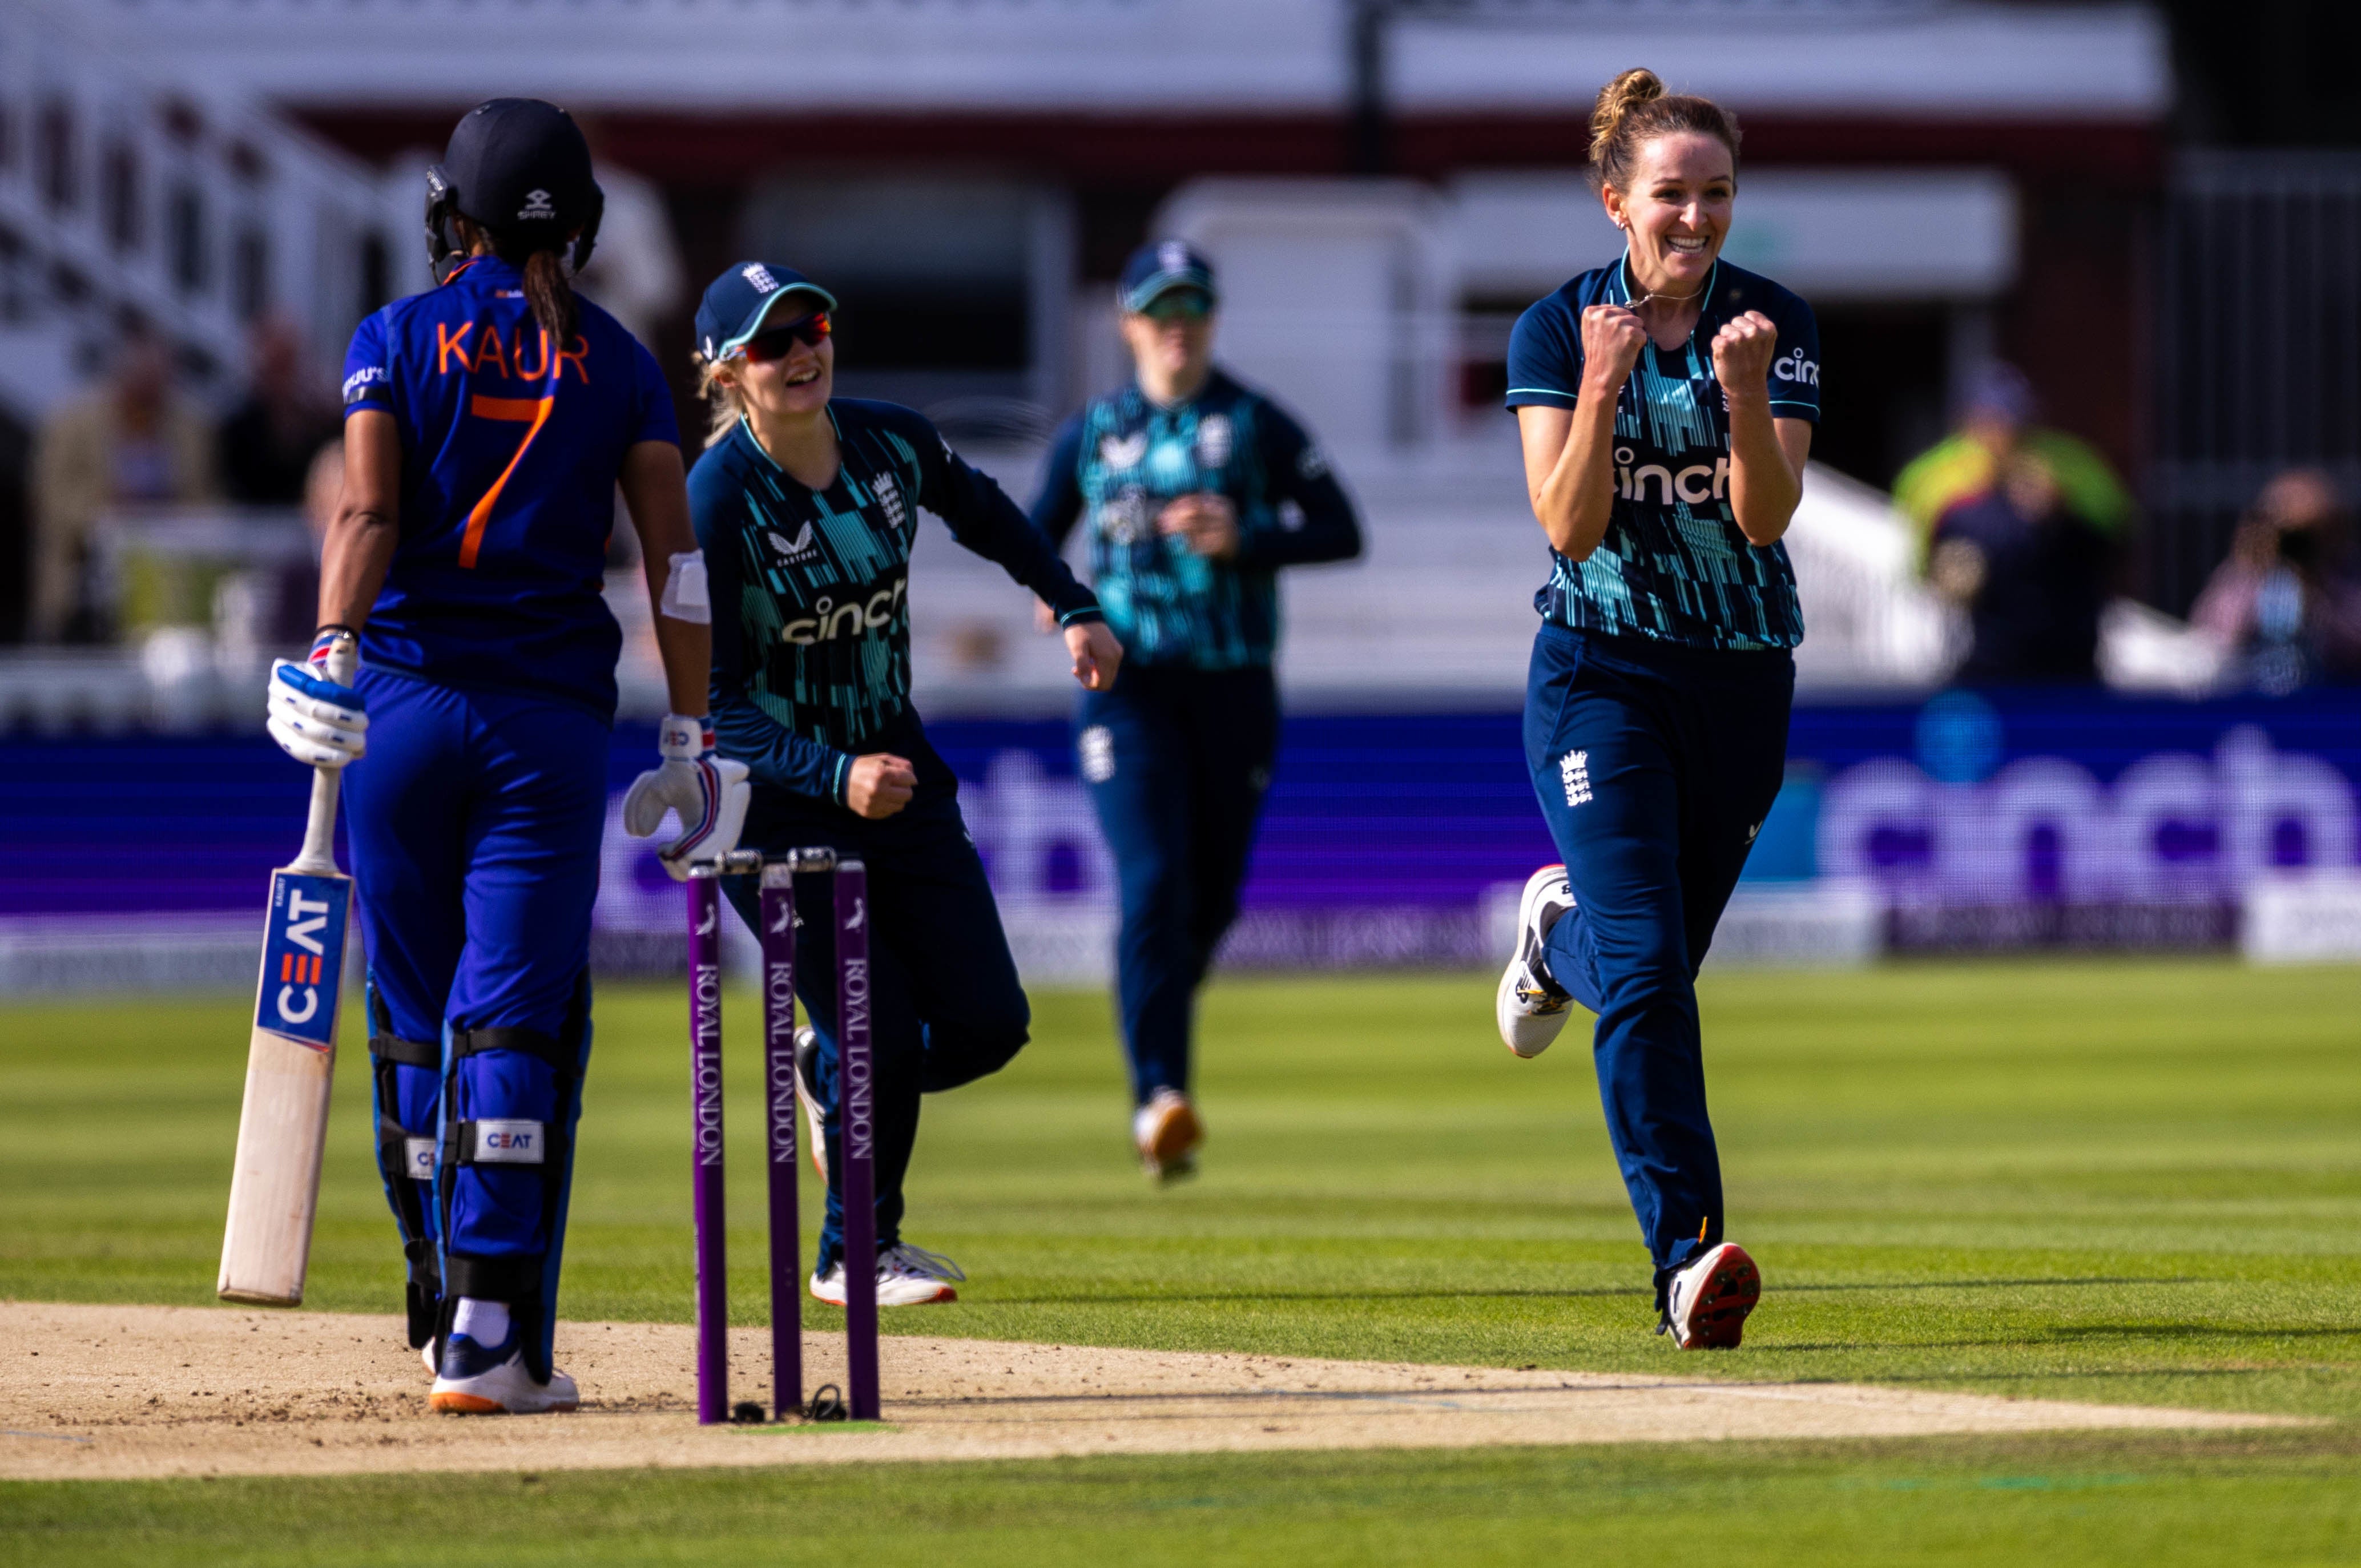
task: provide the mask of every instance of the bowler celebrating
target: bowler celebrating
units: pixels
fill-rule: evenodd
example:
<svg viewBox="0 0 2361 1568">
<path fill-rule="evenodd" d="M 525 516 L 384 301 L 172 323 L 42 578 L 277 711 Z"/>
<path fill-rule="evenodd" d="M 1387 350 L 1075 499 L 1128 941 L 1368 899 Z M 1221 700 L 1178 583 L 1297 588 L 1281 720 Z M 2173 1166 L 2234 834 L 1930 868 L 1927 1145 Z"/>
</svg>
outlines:
<svg viewBox="0 0 2361 1568">
<path fill-rule="evenodd" d="M 1119 284 L 1123 334 L 1137 364 L 1135 384 L 1090 404 L 1060 430 L 1033 519 L 1056 547 L 1087 517 L 1093 584 L 1128 654 L 1119 681 L 1082 697 L 1078 727 L 1079 769 L 1118 868 L 1122 911 L 1118 954 L 1121 1025 L 1131 1064 L 1134 1146 L 1148 1174 L 1165 1180 L 1191 1171 L 1203 1130 L 1189 1091 L 1194 1003 L 1220 938 L 1233 922 L 1277 748 L 1279 719 L 1272 666 L 1279 633 L 1279 568 L 1355 557 L 1362 547 L 1356 514 L 1320 451 L 1287 412 L 1213 367 L 1216 285 L 1210 263 L 1183 243 L 1165 240 L 1135 253 Z"/>
<path fill-rule="evenodd" d="M 1654 74 L 1632 70 L 1601 90 L 1592 120 L 1591 163 L 1608 214 L 1628 236 L 1619 262 L 1577 277 L 1523 313 L 1510 340 L 1508 404 L 1518 414 L 1530 499 L 1553 551 L 1523 719 L 1529 774 L 1565 864 L 1537 871 L 1524 889 L 1519 940 L 1497 994 L 1499 1030 L 1513 1054 L 1535 1057 L 1556 1037 L 1575 1000 L 1597 1014 L 1595 1060 L 1611 1139 L 1653 1261 L 1662 1326 L 1682 1348 L 1737 1345 L 1761 1286 L 1744 1249 L 1727 1242 L 1720 1168 L 1706 1106 L 1695 974 L 1782 779 L 1801 613 L 1783 537 L 1797 505 L 1818 403 L 1818 343 L 1809 307 L 1776 283 L 1719 258 L 1731 222 L 1739 133 L 1733 117 L 1708 99 L 1666 95 Z"/>
</svg>

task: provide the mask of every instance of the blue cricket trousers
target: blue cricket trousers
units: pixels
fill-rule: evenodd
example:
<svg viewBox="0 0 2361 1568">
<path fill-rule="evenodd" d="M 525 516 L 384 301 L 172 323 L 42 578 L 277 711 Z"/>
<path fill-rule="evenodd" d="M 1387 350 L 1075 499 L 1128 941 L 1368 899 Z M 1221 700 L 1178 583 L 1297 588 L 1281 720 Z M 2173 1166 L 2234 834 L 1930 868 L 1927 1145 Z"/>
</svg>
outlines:
<svg viewBox="0 0 2361 1568">
<path fill-rule="evenodd" d="M 1597 1014 L 1595 1060 L 1609 1133 L 1662 1289 L 1671 1272 L 1721 1236 L 1724 1216 L 1719 1163 L 1707 1109 L 1695 978 L 1752 842 L 1782 784 L 1794 680 L 1793 658 L 1784 652 L 1717 652 L 1543 626 L 1532 654 L 1523 734 L 1530 775 L 1579 906 L 1551 931 L 1547 959 L 1555 981 Z"/>
<path fill-rule="evenodd" d="M 866 742 L 863 750 L 893 751 L 912 761 L 920 783 L 910 804 L 890 818 L 865 820 L 839 804 L 757 784 L 739 846 L 773 854 L 797 848 L 829 847 L 865 863 L 870 901 L 876 1232 L 881 1250 L 900 1241 L 905 1180 L 919 1124 L 921 1095 L 962 1086 L 996 1071 L 1015 1057 L 1029 1038 L 1029 1012 L 983 867 L 957 806 L 957 778 L 931 748 L 913 717 Z M 841 1165 L 832 887 L 826 877 L 797 878 L 796 992 L 818 1038 L 817 1086 L 824 1114 L 829 1190 L 817 1266 L 823 1274 L 832 1267 L 842 1249 Z M 724 891 L 751 930 L 759 932 L 759 890 L 753 876 L 725 877 Z"/>
<path fill-rule="evenodd" d="M 1118 871 L 1121 916 L 1118 952 L 1119 1008 L 1136 1103 L 1143 1104 L 1160 1089 L 1188 1090 L 1195 997 L 1224 935 L 1233 924 L 1277 750 L 1279 721 L 1273 675 L 1268 667 L 1214 671 L 1141 665 L 1126 662 L 1111 692 L 1083 694 L 1079 713 L 1078 765 Z"/>
<path fill-rule="evenodd" d="M 391 1065 L 392 1095 L 379 1112 L 412 1137 L 434 1138 L 445 1124 L 530 1121 L 548 1128 L 547 1163 L 448 1164 L 440 1217 L 426 1204 L 426 1224 L 446 1252 L 478 1259 L 555 1260 L 561 1248 L 571 1139 L 588 1048 L 586 970 L 607 797 L 609 723 L 590 709 L 546 698 L 453 687 L 374 668 L 357 677 L 371 718 L 367 756 L 345 773 L 346 823 L 369 970 L 374 1029 L 430 1047 L 437 1065 Z M 451 1058 L 450 1038 L 477 1031 L 529 1031 L 550 1041 L 564 1058 L 496 1047 Z M 398 1221 L 411 1226 L 387 1171 Z M 447 1073 L 456 1103 L 440 1103 Z"/>
</svg>

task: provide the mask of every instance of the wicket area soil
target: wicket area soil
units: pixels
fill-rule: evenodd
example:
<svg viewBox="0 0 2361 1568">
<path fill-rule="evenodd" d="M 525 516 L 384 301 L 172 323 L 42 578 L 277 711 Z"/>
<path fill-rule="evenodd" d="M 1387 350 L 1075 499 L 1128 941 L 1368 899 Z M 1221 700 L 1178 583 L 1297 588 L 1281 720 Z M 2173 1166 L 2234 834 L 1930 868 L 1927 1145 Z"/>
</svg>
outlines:
<svg viewBox="0 0 2361 1568">
<path fill-rule="evenodd" d="M 890 1336 L 883 1340 L 884 1427 L 699 1427 L 694 1421 L 693 1331 L 678 1324 L 587 1323 L 562 1327 L 557 1359 L 578 1378 L 586 1402 L 578 1413 L 527 1418 L 436 1418 L 424 1406 L 429 1378 L 395 1318 L 239 1310 L 0 1302 L 0 1477 L 44 1478 L 716 1466 L 1037 1457 L 1093 1453 L 1899 1436 L 2104 1428 L 2213 1429 L 2302 1424 L 2287 1418 L 2040 1401 L 1847 1385 L 1705 1382 L 1676 1377 L 1378 1364 Z M 768 1399 L 767 1331 L 732 1332 L 733 1398 Z M 841 1379 L 842 1338 L 807 1336 L 807 1384 Z"/>
</svg>

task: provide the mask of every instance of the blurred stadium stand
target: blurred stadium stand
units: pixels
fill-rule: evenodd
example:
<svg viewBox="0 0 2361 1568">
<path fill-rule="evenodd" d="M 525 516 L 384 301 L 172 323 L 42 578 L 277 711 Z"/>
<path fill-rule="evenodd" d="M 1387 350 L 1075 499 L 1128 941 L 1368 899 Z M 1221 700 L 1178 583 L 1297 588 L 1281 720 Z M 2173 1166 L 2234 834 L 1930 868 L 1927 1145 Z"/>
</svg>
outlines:
<svg viewBox="0 0 2361 1568">
<path fill-rule="evenodd" d="M 840 288 L 843 390 L 916 403 L 1023 499 L 1056 419 L 1122 375 L 1110 280 L 1148 234 L 1186 233 L 1217 255 L 1226 283 L 1224 357 L 1304 413 L 1368 516 L 1367 559 L 1291 575 L 1282 677 L 1293 720 L 1232 963 L 1390 965 L 1488 958 L 1499 885 L 1547 852 L 1519 759 L 1515 718 L 1543 562 L 1499 394 L 1515 313 L 1615 247 L 1579 177 L 1590 90 L 1631 63 L 1732 104 L 1746 122 L 1746 185 L 1730 253 L 1810 297 L 1823 323 L 1828 413 L 1790 542 L 1809 620 L 1792 772 L 1720 949 L 1756 961 L 1853 962 L 1886 947 L 2224 946 L 2266 888 L 2271 930 L 2325 919 L 2282 886 L 2352 873 L 2357 705 L 2335 690 L 2266 703 L 2215 692 L 2221 657 L 2174 620 L 2221 553 L 2235 511 L 2277 466 L 2313 461 L 2361 491 L 2361 157 L 2175 151 L 2240 41 L 2192 57 L 2191 5 L 1989 5 L 1978 0 L 21 0 L 0 15 L 0 472 L 22 479 L 22 433 L 82 381 L 126 312 L 170 334 L 200 390 L 225 404 L 248 319 L 269 307 L 300 321 L 326 362 L 367 309 L 425 285 L 419 176 L 461 109 L 492 93 L 545 94 L 586 114 L 605 162 L 651 181 L 691 280 L 750 251 L 791 259 Z M 206 964 L 246 984 L 244 918 L 291 843 L 303 780 L 259 738 L 252 672 L 269 652 L 200 612 L 127 648 L 0 653 L 0 990 L 184 981 Z M 1956 390 L 1996 356 L 2026 367 L 2055 423 L 2137 477 L 2148 510 L 2137 581 L 2107 616 L 2103 692 L 1943 694 L 1962 630 L 1917 582 L 1917 546 L 1882 489 L 1944 426 Z M 1068 682 L 1022 597 L 931 524 L 914 565 L 918 700 L 961 773 L 1028 974 L 1077 980 L 1104 971 L 1106 873 L 1063 739 Z M 612 833 L 598 918 L 602 966 L 641 972 L 678 963 L 677 899 L 642 848 Z M 239 518 L 124 519 L 116 548 L 237 566 Z M 657 709 L 640 590 L 620 574 L 609 598 L 631 632 L 626 713 Z M 685 303 L 649 318 L 689 427 Z M 617 738 L 619 784 L 647 739 L 628 720 Z M 14 601 L 22 570 L 0 548 L 0 600 Z"/>
</svg>

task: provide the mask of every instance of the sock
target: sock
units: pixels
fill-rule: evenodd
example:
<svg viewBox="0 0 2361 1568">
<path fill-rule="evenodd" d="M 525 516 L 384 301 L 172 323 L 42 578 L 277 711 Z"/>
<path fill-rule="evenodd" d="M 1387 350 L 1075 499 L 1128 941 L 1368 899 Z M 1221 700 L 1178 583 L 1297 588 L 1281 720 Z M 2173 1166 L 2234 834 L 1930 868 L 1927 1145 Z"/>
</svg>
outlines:
<svg viewBox="0 0 2361 1568">
<path fill-rule="evenodd" d="M 496 1347 L 504 1342 L 509 1333 L 511 1315 L 508 1303 L 462 1296 L 456 1309 L 453 1335 L 466 1337 L 485 1347 Z"/>
</svg>

